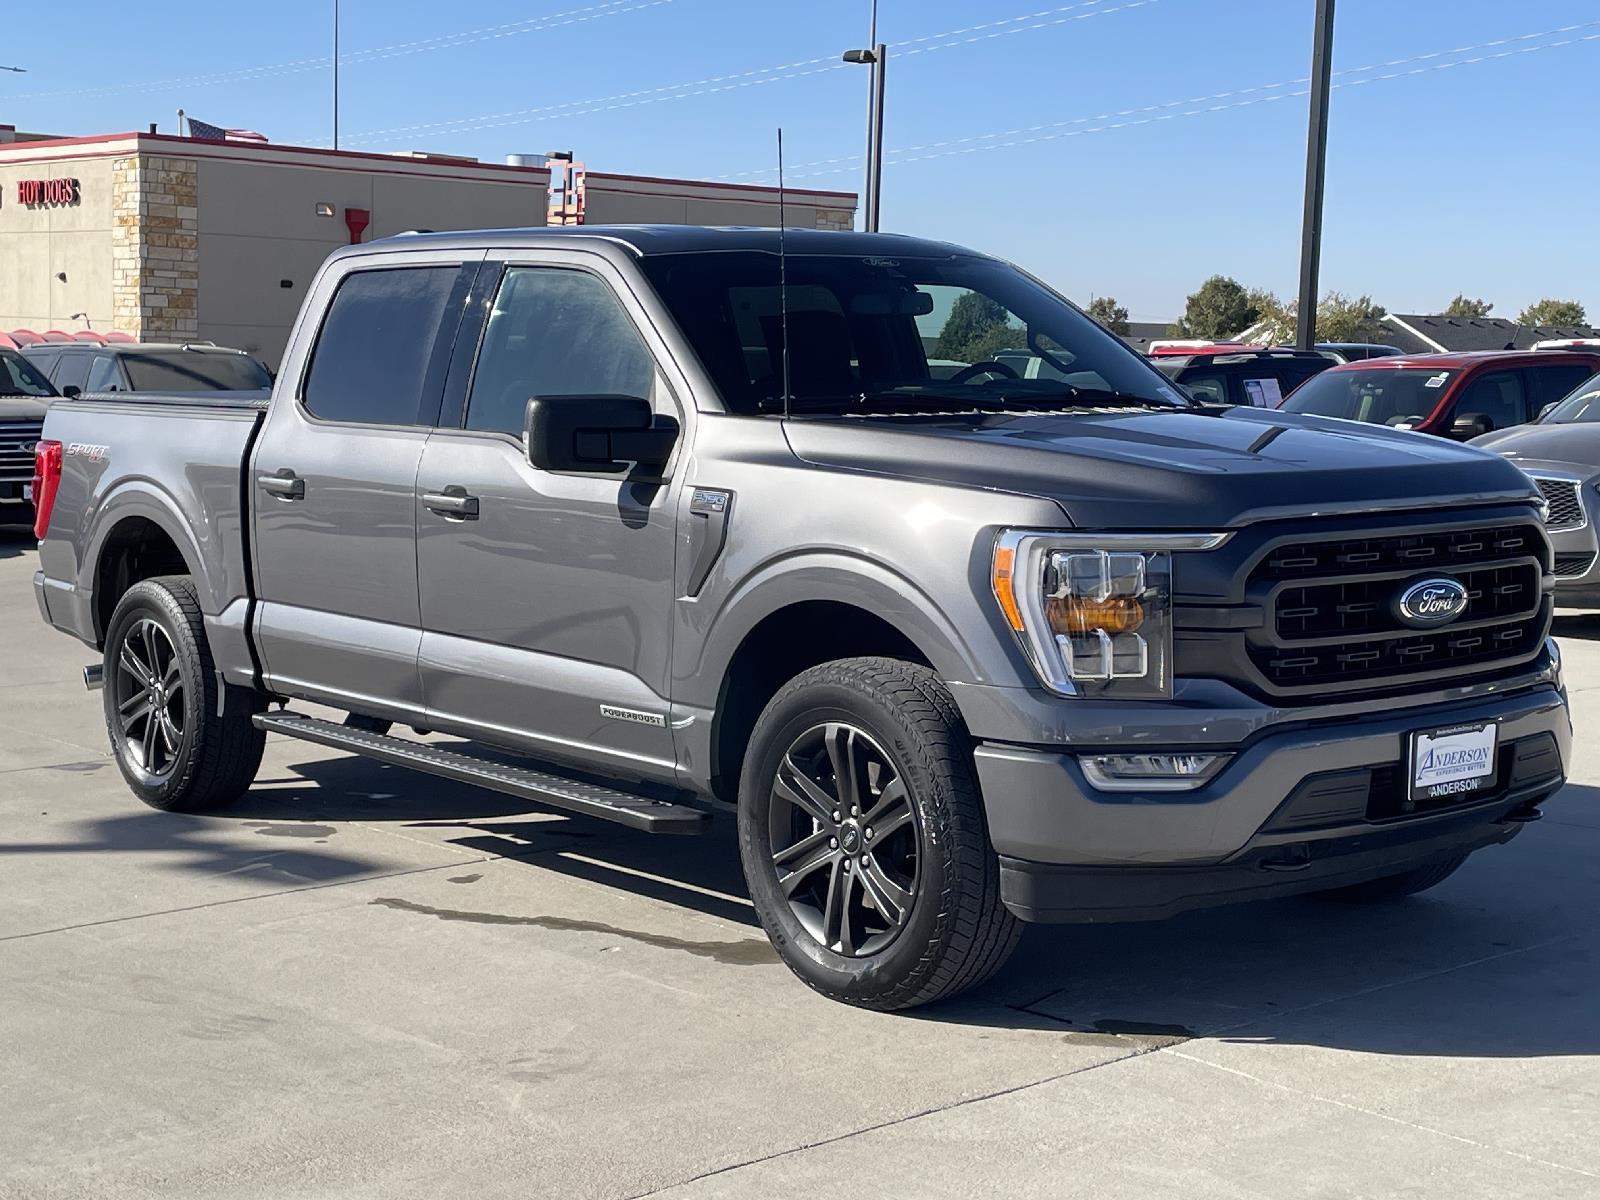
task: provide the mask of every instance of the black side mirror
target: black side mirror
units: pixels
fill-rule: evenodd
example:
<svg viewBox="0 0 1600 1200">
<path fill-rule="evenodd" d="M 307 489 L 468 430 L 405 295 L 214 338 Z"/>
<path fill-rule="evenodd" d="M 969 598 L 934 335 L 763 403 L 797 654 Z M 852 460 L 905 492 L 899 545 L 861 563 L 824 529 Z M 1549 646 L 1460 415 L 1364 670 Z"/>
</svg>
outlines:
<svg viewBox="0 0 1600 1200">
<path fill-rule="evenodd" d="M 81 395 L 82 389 L 76 385 L 66 385 L 61 390 L 61 394 L 66 398 L 75 398 Z"/>
<path fill-rule="evenodd" d="M 663 417 L 658 425 L 650 404 L 641 398 L 617 395 L 537 396 L 527 402 L 525 432 L 529 464 L 548 471 L 602 474 L 622 473 L 633 464 L 646 475 L 654 474 L 669 460 L 679 432 L 676 422 Z"/>
<path fill-rule="evenodd" d="M 1466 440 L 1492 432 L 1495 428 L 1493 420 L 1486 415 L 1477 413 L 1466 413 L 1456 415 L 1448 435 L 1455 440 Z"/>
</svg>

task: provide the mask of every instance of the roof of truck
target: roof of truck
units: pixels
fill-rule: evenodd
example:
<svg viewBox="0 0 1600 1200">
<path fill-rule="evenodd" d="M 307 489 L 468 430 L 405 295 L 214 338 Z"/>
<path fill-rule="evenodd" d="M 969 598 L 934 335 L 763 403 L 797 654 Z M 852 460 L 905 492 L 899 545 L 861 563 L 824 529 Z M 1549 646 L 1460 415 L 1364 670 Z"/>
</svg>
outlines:
<svg viewBox="0 0 1600 1200">
<path fill-rule="evenodd" d="M 712 227 L 681 225 L 585 225 L 581 226 L 404 233 L 346 249 L 343 253 L 369 251 L 376 247 L 399 249 L 418 245 L 471 246 L 518 244 L 546 244 L 555 239 L 599 240 L 623 245 L 640 256 L 692 252 L 733 251 L 778 252 L 781 231 L 771 227 Z M 939 257 L 976 252 L 949 243 L 897 234 L 786 228 L 782 233 L 784 248 L 790 254 L 825 254 Z"/>
</svg>

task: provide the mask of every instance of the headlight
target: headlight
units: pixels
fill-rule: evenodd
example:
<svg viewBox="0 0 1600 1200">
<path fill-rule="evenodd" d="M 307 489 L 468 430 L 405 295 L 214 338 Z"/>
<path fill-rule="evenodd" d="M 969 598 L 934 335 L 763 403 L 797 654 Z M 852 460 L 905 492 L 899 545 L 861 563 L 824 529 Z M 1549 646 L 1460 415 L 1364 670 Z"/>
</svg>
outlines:
<svg viewBox="0 0 1600 1200">
<path fill-rule="evenodd" d="M 1090 534 L 1007 531 L 998 539 L 993 557 L 992 588 L 1002 613 L 1018 638 L 1042 682 L 1057 694 L 1133 698 L 1170 697 L 1172 648 L 1171 554 L 1176 551 L 1210 550 L 1222 545 L 1231 534 Z"/>
</svg>

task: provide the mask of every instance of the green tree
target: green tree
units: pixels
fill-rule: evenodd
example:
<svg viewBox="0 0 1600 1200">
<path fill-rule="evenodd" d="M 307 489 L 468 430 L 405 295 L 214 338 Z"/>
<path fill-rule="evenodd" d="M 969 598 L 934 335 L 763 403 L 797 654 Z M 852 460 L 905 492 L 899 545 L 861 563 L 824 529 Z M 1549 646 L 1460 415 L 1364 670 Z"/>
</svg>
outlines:
<svg viewBox="0 0 1600 1200">
<path fill-rule="evenodd" d="M 1221 340 L 1233 337 L 1254 323 L 1259 315 L 1258 310 L 1252 303 L 1250 293 L 1236 280 L 1219 274 L 1206 279 L 1196 292 L 1187 297 L 1184 316 L 1172 329 L 1178 336 Z"/>
<path fill-rule="evenodd" d="M 969 363 L 992 359 L 998 351 L 1023 346 L 1025 339 L 1023 331 L 1011 323 L 1010 313 L 996 301 L 977 292 L 966 292 L 956 300 L 942 329 L 934 353 L 934 357 Z"/>
<path fill-rule="evenodd" d="M 1331 290 L 1322 299 L 1317 308 L 1316 335 L 1318 341 L 1341 342 L 1371 341 L 1375 335 L 1374 324 L 1386 315 L 1386 310 L 1373 302 L 1368 294 L 1353 298 Z"/>
<path fill-rule="evenodd" d="M 1586 320 L 1586 310 L 1582 303 L 1574 300 L 1562 300 L 1546 298 L 1526 307 L 1518 319 L 1518 323 L 1527 326 L 1567 326 L 1584 324 Z"/>
<path fill-rule="evenodd" d="M 1463 293 L 1458 293 L 1447 305 L 1442 315 L 1450 317 L 1471 318 L 1488 317 L 1495 305 L 1481 298 L 1469 298 Z"/>
<path fill-rule="evenodd" d="M 1087 314 L 1109 331 L 1120 336 L 1126 335 L 1130 328 L 1128 310 L 1112 297 L 1094 297 L 1086 308 Z"/>
<path fill-rule="evenodd" d="M 1275 294 L 1264 289 L 1253 289 L 1248 293 L 1250 303 L 1257 310 L 1256 330 L 1252 335 L 1252 340 L 1269 345 L 1283 345 L 1292 344 L 1296 335 L 1296 319 L 1297 303 L 1293 301 L 1285 302 Z"/>
</svg>

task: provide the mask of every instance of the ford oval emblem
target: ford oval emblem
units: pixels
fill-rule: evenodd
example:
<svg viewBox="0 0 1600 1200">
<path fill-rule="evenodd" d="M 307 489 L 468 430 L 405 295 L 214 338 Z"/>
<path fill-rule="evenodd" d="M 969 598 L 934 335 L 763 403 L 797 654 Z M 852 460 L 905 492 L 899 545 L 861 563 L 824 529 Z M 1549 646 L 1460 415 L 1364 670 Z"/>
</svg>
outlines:
<svg viewBox="0 0 1600 1200">
<path fill-rule="evenodd" d="M 1417 581 L 1407 586 L 1396 599 L 1394 605 L 1395 614 L 1401 622 L 1413 628 L 1428 629 L 1444 625 L 1460 616 L 1468 606 L 1469 598 L 1465 586 L 1455 578 L 1437 577 Z"/>
</svg>

